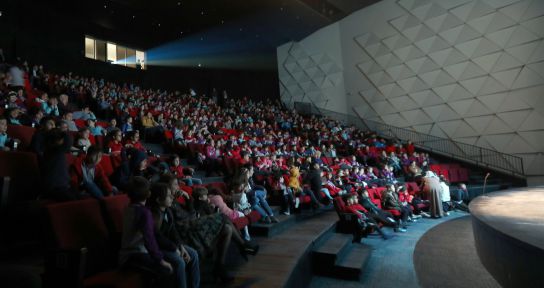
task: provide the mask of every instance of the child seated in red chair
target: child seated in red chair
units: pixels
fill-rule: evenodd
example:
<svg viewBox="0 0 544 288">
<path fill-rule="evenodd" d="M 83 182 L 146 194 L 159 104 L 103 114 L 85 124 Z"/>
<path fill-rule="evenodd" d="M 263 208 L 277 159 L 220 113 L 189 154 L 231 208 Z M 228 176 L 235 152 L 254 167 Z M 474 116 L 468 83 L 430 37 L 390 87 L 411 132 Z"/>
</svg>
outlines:
<svg viewBox="0 0 544 288">
<path fill-rule="evenodd" d="M 8 125 L 7 124 L 7 120 L 4 116 L 0 116 L 0 151 L 5 151 L 16 150 L 18 146 L 19 142 L 19 140 L 10 138 L 7 132 Z"/>
<path fill-rule="evenodd" d="M 392 236 L 386 233 L 380 228 L 378 224 L 373 218 L 369 217 L 368 211 L 358 202 L 358 198 L 357 194 L 351 194 L 345 197 L 346 201 L 345 212 L 354 214 L 358 217 L 362 230 L 364 230 L 362 234 L 369 232 L 370 228 L 374 229 L 381 235 L 384 240 L 390 239 Z M 359 239 L 355 239 L 360 241 L 360 236 Z"/>
<path fill-rule="evenodd" d="M 102 167 L 98 164 L 102 158 L 102 153 L 99 147 L 95 146 L 90 146 L 85 157 L 79 157 L 70 168 L 70 182 L 71 186 L 74 191 L 79 191 L 98 199 L 114 194 L 118 192 L 116 187 L 112 186 Z"/>
</svg>

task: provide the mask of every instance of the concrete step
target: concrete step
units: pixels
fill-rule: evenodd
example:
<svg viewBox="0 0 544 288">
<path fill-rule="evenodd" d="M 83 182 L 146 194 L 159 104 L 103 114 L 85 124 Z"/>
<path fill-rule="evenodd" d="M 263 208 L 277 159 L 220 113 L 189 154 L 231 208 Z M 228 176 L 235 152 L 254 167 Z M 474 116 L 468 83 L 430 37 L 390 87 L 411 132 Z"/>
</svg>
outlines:
<svg viewBox="0 0 544 288">
<path fill-rule="evenodd" d="M 370 258 L 372 250 L 370 246 L 356 243 L 357 244 L 349 244 L 349 248 L 341 259 L 338 259 L 333 270 L 335 271 L 334 274 L 335 278 L 338 278 L 348 280 L 359 281 L 362 274 Z"/>
<path fill-rule="evenodd" d="M 313 270 L 315 274 L 326 276 L 333 276 L 336 263 L 340 260 L 349 249 L 352 239 L 352 235 L 336 233 L 331 233 L 331 235 L 318 246 L 314 248 L 312 252 L 312 256 Z"/>
<path fill-rule="evenodd" d="M 277 223 L 265 224 L 261 222 L 252 224 L 249 227 L 250 233 L 252 236 L 256 236 L 271 237 L 279 234 L 293 226 L 296 225 L 296 215 L 290 215 L 276 214 L 275 217 L 280 221 Z"/>
</svg>

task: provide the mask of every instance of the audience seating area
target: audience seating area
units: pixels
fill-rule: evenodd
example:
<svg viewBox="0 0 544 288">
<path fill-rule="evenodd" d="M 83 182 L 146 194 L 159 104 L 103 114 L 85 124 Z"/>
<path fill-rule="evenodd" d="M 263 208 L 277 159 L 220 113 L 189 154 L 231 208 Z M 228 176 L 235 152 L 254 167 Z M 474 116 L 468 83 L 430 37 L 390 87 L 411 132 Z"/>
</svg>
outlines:
<svg viewBox="0 0 544 288">
<path fill-rule="evenodd" d="M 238 179 L 248 164 L 255 169 L 247 186 L 253 189 L 263 186 L 270 205 L 281 205 L 283 214 L 298 213 L 303 209 L 334 205 L 339 217 L 337 230 L 350 234 L 359 227 L 358 218 L 346 209 L 345 197 L 351 195 L 360 196 L 363 190 L 368 191 L 371 200 L 379 209 L 383 208 L 385 184 L 403 185 L 411 196 L 426 198 L 419 183 L 425 171 L 432 171 L 451 183 L 468 182 L 469 170 L 458 163 L 438 163 L 423 151 L 415 151 L 413 144 L 378 137 L 371 131 L 362 131 L 330 119 L 299 115 L 276 102 L 254 102 L 248 98 L 230 99 L 221 105 L 210 99 L 173 92 L 145 89 L 132 85 L 121 85 L 97 79 L 43 72 L 33 80 L 34 88 L 27 79 L 24 87 L 0 86 L 0 101 L 7 127 L 5 132 L 15 145 L 6 143 L 0 153 L 0 177 L 9 177 L 9 187 L 2 188 L 2 207 L 33 201 L 41 204 L 45 213 L 47 248 L 44 281 L 56 285 L 92 287 L 104 285 L 110 287 L 143 287 L 152 283 L 154 277 L 146 277 L 145 268 L 121 269 L 116 265 L 123 229 L 123 212 L 130 202 L 120 176 L 127 170 L 131 177 L 141 175 L 152 181 L 176 168 L 170 159 L 175 155 L 187 162 L 180 165 L 184 175 L 175 175 L 180 181 L 179 189 L 192 196 L 195 189 L 202 187 L 219 191 L 223 197 L 232 197 Z M 56 127 L 73 139 L 73 147 L 66 155 L 67 172 L 91 146 L 101 147 L 102 155 L 97 164 L 113 184 L 118 185 L 119 194 L 97 197 L 76 191 L 78 200 L 62 202 L 50 200 L 41 188 L 51 171 L 44 170 L 44 152 L 36 150 L 38 133 L 45 133 L 41 149 L 48 149 L 46 119 L 53 119 Z M 271 219 L 275 215 L 261 215 L 255 206 L 265 208 L 263 204 L 250 203 L 252 208 L 243 215 L 231 221 L 238 230 Z M 314 182 L 308 179 L 317 168 L 319 186 L 327 190 L 312 191 Z M 145 156 L 146 165 L 132 163 L 138 154 L 130 154 L 134 149 Z M 184 181 L 191 178 L 199 180 L 196 173 L 205 174 L 203 184 L 188 184 Z M 397 218 L 401 216 L 397 209 L 383 209 Z M 182 206 L 186 205 L 187 198 L 180 196 L 176 200 Z M 225 177 L 223 182 L 210 181 L 212 176 Z M 416 204 L 418 209 L 427 210 L 429 203 Z M 240 203 L 229 203 L 230 209 L 236 210 Z M 315 203 L 309 193 L 313 193 L 321 203 Z M 153 154 L 146 145 L 159 148 Z M 293 177 L 293 170 L 301 170 L 298 177 Z M 137 130 L 145 142 L 134 136 Z M 116 139 L 116 133 L 121 133 L 122 140 Z"/>
</svg>

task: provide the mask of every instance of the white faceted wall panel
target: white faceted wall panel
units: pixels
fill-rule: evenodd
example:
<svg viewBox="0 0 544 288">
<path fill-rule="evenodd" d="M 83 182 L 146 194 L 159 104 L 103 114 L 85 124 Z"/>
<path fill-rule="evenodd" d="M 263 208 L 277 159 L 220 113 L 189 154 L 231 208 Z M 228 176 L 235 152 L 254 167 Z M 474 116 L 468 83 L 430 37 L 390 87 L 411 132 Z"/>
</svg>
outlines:
<svg viewBox="0 0 544 288">
<path fill-rule="evenodd" d="M 328 47 L 312 47 L 312 53 L 341 56 L 332 62 L 340 68 L 322 72 L 327 79 L 332 72 L 339 81 L 328 84 L 342 83 L 344 91 L 335 90 L 336 94 L 322 93 L 326 88 L 317 84 L 322 101 L 345 98 L 345 110 L 337 109 L 338 112 L 353 113 L 352 108 L 366 118 L 503 152 L 523 157 L 526 175 L 544 175 L 542 160 L 544 149 L 544 0 L 384 0 L 358 11 L 334 24 L 339 26 L 339 36 L 329 30 L 320 30 L 299 43 L 304 43 L 308 38 L 337 39 L 342 53 Z M 289 58 L 278 51 L 281 84 L 285 102 L 309 96 L 304 88 L 296 89 L 287 87 L 301 84 L 314 79 L 300 74 L 296 67 L 289 68 Z M 289 55 L 298 60 L 301 56 Z M 287 72 L 291 77 L 281 76 Z M 306 71 L 302 66 L 299 70 Z"/>
</svg>

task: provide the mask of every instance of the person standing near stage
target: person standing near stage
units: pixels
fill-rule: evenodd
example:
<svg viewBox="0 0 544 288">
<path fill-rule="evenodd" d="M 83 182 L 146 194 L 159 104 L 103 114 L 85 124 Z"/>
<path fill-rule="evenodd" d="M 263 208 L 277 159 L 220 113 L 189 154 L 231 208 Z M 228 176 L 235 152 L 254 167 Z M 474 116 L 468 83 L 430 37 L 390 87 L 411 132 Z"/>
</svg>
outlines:
<svg viewBox="0 0 544 288">
<path fill-rule="evenodd" d="M 444 216 L 443 208 L 442 206 L 441 191 L 442 187 L 441 187 L 439 179 L 434 172 L 428 170 L 422 180 L 423 191 L 430 203 L 429 213 L 432 218 L 439 218 Z"/>
</svg>

